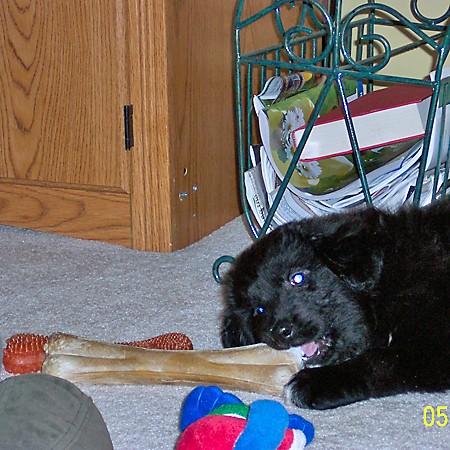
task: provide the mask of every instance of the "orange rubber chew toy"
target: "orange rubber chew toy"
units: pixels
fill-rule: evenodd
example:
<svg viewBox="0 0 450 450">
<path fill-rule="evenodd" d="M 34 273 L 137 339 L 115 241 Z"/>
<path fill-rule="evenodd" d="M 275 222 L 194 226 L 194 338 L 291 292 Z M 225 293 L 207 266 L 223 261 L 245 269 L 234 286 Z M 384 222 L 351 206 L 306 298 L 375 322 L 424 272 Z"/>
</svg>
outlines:
<svg viewBox="0 0 450 450">
<path fill-rule="evenodd" d="M 7 372 L 14 374 L 22 374 L 36 372 L 41 372 L 43 364 L 46 358 L 46 352 L 45 347 L 49 341 L 49 337 L 36 334 L 15 334 L 6 341 L 6 346 L 3 351 L 3 364 Z M 189 337 L 182 333 L 169 333 L 144 340 L 121 343 L 119 344 L 150 349 L 171 350 L 193 350 L 193 345 Z"/>
<path fill-rule="evenodd" d="M 15 374 L 22 374 L 41 371 L 43 363 L 46 357 L 45 346 L 48 342 L 48 337 L 34 334 L 17 334 L 6 340 L 6 346 L 3 351 L 3 363 L 6 371 Z"/>
</svg>

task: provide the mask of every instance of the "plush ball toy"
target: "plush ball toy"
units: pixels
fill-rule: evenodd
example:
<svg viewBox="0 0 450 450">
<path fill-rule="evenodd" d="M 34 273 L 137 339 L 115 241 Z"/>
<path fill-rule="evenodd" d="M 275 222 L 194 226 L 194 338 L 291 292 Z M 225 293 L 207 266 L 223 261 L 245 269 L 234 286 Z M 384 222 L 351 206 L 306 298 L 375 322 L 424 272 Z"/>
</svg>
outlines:
<svg viewBox="0 0 450 450">
<path fill-rule="evenodd" d="M 232 394 L 223 392 L 220 388 L 214 386 L 206 387 L 200 386 L 193 390 L 185 400 L 182 408 L 180 420 L 180 429 L 182 433 L 175 450 L 243 450 L 247 449 L 270 450 L 293 450 L 302 449 L 312 441 L 314 434 L 314 426 L 300 416 L 293 414 L 289 415 L 285 408 L 278 402 L 270 400 L 259 400 L 247 406 L 238 398 Z"/>
</svg>

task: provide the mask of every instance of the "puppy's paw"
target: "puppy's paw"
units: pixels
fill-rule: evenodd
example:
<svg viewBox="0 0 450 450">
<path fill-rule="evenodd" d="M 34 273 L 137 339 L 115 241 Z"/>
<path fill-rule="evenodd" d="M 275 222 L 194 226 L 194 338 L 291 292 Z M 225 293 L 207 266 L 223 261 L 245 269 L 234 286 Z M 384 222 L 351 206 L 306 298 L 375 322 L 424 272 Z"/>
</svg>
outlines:
<svg viewBox="0 0 450 450">
<path fill-rule="evenodd" d="M 292 380 L 285 386 L 285 396 L 288 402 L 291 402 L 300 408 L 315 409 L 323 410 L 340 406 L 351 403 L 355 400 L 347 396 L 345 388 L 340 382 L 338 377 L 334 377 L 334 372 L 332 367 L 324 367 L 318 368 L 305 369 L 296 374 Z"/>
<path fill-rule="evenodd" d="M 305 369 L 300 372 L 285 386 L 284 391 L 285 397 L 288 402 L 292 403 L 301 408 L 314 409 L 316 408 L 317 387 L 314 381 L 314 374 L 311 374 L 309 369 Z"/>
</svg>

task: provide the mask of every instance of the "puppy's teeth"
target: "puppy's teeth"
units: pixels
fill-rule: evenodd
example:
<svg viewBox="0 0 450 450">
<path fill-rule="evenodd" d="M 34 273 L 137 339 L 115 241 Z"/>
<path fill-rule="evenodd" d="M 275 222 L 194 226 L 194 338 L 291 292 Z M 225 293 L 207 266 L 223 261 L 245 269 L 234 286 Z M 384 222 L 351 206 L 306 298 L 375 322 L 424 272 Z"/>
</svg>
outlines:
<svg viewBox="0 0 450 450">
<path fill-rule="evenodd" d="M 305 367 L 304 366 L 304 361 L 307 360 L 307 357 L 305 353 L 302 349 L 301 347 L 292 347 L 287 351 L 290 353 L 294 356 L 300 367 L 301 368 Z"/>
</svg>

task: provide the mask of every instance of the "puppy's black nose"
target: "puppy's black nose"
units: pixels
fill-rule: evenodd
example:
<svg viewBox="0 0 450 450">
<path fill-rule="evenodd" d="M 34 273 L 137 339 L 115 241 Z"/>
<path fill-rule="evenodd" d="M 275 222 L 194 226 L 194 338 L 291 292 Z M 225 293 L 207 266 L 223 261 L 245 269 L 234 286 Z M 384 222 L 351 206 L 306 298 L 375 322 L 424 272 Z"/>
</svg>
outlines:
<svg viewBox="0 0 450 450">
<path fill-rule="evenodd" d="M 280 337 L 287 340 L 292 337 L 293 329 L 293 325 L 292 323 L 287 321 L 283 321 L 283 322 L 278 323 L 272 328 L 271 332 L 278 335 Z"/>
</svg>

